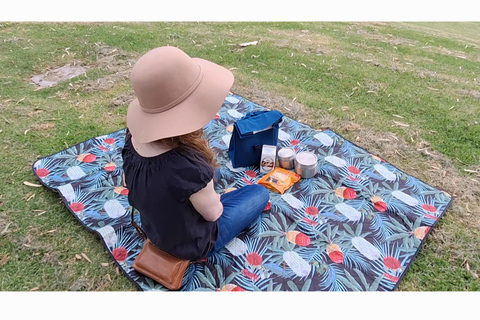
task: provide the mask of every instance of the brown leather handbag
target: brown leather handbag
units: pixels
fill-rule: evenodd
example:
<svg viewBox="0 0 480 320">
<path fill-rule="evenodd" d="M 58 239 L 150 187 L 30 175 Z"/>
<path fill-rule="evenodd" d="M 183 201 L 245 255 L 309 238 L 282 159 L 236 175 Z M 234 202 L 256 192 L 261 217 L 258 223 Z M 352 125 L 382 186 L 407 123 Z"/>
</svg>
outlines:
<svg viewBox="0 0 480 320">
<path fill-rule="evenodd" d="M 139 272 L 161 284 L 171 290 L 178 290 L 181 286 L 184 274 L 190 262 L 189 260 L 183 260 L 175 257 L 161 250 L 157 247 L 148 239 L 143 231 L 134 220 L 134 208 L 131 206 L 131 217 L 132 223 L 140 234 L 145 240 L 144 246 L 134 262 L 132 267 Z"/>
</svg>

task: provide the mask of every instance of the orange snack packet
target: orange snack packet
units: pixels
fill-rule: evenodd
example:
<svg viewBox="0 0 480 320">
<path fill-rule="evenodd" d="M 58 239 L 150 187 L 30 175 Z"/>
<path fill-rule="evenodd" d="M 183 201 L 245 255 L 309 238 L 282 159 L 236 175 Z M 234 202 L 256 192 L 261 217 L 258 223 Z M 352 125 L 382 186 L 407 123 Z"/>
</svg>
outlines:
<svg viewBox="0 0 480 320">
<path fill-rule="evenodd" d="M 293 172 L 279 167 L 275 167 L 272 171 L 267 174 L 257 181 L 257 183 L 264 186 L 271 191 L 276 192 L 282 194 L 292 186 L 292 185 L 300 180 L 301 176 Z"/>
</svg>

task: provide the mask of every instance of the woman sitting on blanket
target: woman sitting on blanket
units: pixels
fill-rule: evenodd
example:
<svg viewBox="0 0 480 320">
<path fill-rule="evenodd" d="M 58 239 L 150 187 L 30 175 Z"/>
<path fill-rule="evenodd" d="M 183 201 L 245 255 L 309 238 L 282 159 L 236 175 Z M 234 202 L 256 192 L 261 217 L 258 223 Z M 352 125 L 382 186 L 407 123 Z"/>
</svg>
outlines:
<svg viewBox="0 0 480 320">
<path fill-rule="evenodd" d="M 268 202 L 269 196 L 267 189 L 259 185 L 250 185 L 222 195 L 215 193 L 213 178 L 216 166 L 214 155 L 203 137 L 203 129 L 220 109 L 234 81 L 233 73 L 214 63 L 198 58 L 192 58 L 176 47 L 159 47 L 148 52 L 140 58 L 133 68 L 130 79 L 137 98 L 129 105 L 127 115 L 127 133 L 125 146 L 122 152 L 125 181 L 129 191 L 128 200 L 140 213 L 141 225 L 147 236 L 157 247 L 179 258 L 189 260 L 201 260 L 218 251 L 261 214 Z"/>
</svg>

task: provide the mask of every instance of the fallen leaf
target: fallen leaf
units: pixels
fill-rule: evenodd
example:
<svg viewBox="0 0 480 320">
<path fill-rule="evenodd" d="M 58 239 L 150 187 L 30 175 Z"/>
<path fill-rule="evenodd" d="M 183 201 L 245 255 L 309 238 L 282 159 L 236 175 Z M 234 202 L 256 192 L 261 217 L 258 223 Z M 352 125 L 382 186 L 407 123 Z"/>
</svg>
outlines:
<svg viewBox="0 0 480 320">
<path fill-rule="evenodd" d="M 83 257 L 77 254 L 75 254 L 75 257 L 77 260 L 81 260 L 82 258 Z"/>
<path fill-rule="evenodd" d="M 410 125 L 395 121 L 393 121 L 396 126 L 409 127 Z"/>
<path fill-rule="evenodd" d="M 0 235 L 2 235 L 6 233 L 8 229 L 11 224 L 11 223 L 12 222 L 8 223 L 5 227 L 0 233 Z"/>
<path fill-rule="evenodd" d="M 50 233 L 54 233 L 56 230 L 57 229 L 52 229 L 54 230 L 50 230 L 42 233 L 40 234 L 43 235 Z"/>
<path fill-rule="evenodd" d="M 397 150 L 395 150 L 395 153 L 402 157 L 403 159 L 407 159 L 407 157 L 403 155 Z"/>
<path fill-rule="evenodd" d="M 17 101 L 15 105 L 16 105 L 25 100 L 27 98 L 25 97 Z"/>
<path fill-rule="evenodd" d="M 240 47 L 253 46 L 257 45 L 258 43 L 258 41 L 254 41 L 252 42 L 248 42 L 239 44 Z"/>
<path fill-rule="evenodd" d="M 38 213 L 37 216 L 40 216 L 46 213 L 46 211 L 42 211 Z"/>
<path fill-rule="evenodd" d="M 101 266 L 104 267 L 108 267 L 109 265 L 109 263 L 101 263 Z"/>
<path fill-rule="evenodd" d="M 112 282 L 112 280 L 109 274 L 106 274 L 107 279 L 111 282 Z"/>
<path fill-rule="evenodd" d="M 87 254 L 82 253 L 81 254 L 88 262 L 92 263 L 92 261 L 85 255 Z"/>
<path fill-rule="evenodd" d="M 35 287 L 29 290 L 30 291 L 35 291 L 39 290 L 39 287 Z"/>
<path fill-rule="evenodd" d="M 31 187 L 42 187 L 42 185 L 34 184 L 27 181 L 24 181 L 23 184 Z"/>
<path fill-rule="evenodd" d="M 396 140 L 399 141 L 399 139 L 392 134 L 390 136 Z"/>
<path fill-rule="evenodd" d="M 11 257 L 6 254 L 4 254 L 0 260 L 0 267 L 4 265 L 9 261 Z"/>
<path fill-rule="evenodd" d="M 35 197 L 36 194 L 34 193 L 30 195 L 26 198 L 26 202 L 27 202 Z"/>
</svg>

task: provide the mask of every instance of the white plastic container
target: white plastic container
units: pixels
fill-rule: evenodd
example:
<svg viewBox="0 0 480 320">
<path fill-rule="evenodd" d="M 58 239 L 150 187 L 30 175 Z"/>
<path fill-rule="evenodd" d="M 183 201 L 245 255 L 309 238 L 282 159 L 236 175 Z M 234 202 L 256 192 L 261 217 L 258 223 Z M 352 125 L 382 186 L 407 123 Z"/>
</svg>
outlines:
<svg viewBox="0 0 480 320">
<path fill-rule="evenodd" d="M 260 172 L 263 173 L 268 173 L 274 169 L 275 168 L 276 158 L 276 146 L 268 145 L 263 145 L 260 163 Z"/>
</svg>

